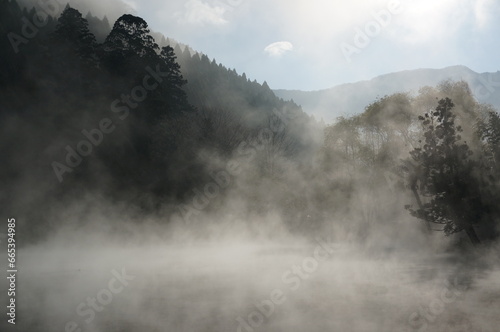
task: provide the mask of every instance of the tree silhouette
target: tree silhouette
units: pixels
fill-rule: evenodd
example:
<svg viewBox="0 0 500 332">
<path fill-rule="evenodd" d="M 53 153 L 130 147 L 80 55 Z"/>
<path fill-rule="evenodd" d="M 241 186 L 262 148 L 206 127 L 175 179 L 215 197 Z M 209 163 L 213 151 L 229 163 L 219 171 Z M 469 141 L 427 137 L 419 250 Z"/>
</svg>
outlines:
<svg viewBox="0 0 500 332">
<path fill-rule="evenodd" d="M 150 31 L 146 22 L 141 18 L 129 14 L 125 14 L 116 21 L 111 32 L 105 40 L 105 46 L 114 50 L 128 51 L 133 53 L 142 57 L 156 55 L 155 51 L 159 49 L 158 45 L 155 43 L 154 38 L 150 35 Z"/>
<path fill-rule="evenodd" d="M 109 69 L 116 73 L 123 71 L 127 64 L 137 67 L 137 70 L 143 71 L 148 62 L 157 58 L 157 52 L 159 48 L 151 35 L 147 24 L 142 18 L 127 14 L 120 17 L 115 23 L 112 30 L 104 42 L 104 50 L 107 52 L 106 57 L 106 63 Z"/>
<path fill-rule="evenodd" d="M 480 186 L 475 174 L 480 166 L 472 157 L 472 152 L 466 142 L 461 140 L 460 134 L 462 130 L 461 126 L 455 125 L 455 115 L 452 111 L 454 105 L 450 98 L 440 99 L 436 109 L 427 112 L 419 118 L 424 130 L 424 145 L 409 152 L 416 165 L 415 169 L 419 169 L 419 174 L 413 174 L 410 169 L 410 178 L 419 178 L 419 193 L 428 200 L 415 209 L 408 205 L 407 208 L 413 216 L 432 223 L 443 225 L 442 231 L 447 235 L 460 232 L 464 230 L 473 244 L 479 244 L 480 240 L 472 226 L 481 220 L 484 207 L 482 203 Z"/>
<path fill-rule="evenodd" d="M 96 49 L 97 45 L 95 37 L 90 31 L 87 20 L 83 18 L 81 13 L 77 10 L 67 6 L 59 18 L 54 34 L 55 38 L 59 41 L 65 43 L 65 45 L 69 45 L 75 53 L 79 55 L 82 59 L 87 60 L 91 59 L 96 60 Z"/>
<path fill-rule="evenodd" d="M 176 60 L 177 58 L 173 48 L 169 46 L 166 46 L 161 49 L 160 57 L 169 75 L 167 79 L 168 98 L 174 103 L 179 104 L 187 104 L 187 97 L 185 92 L 182 88 L 187 82 L 183 77 L 181 73 L 181 69 L 179 65 Z"/>
</svg>

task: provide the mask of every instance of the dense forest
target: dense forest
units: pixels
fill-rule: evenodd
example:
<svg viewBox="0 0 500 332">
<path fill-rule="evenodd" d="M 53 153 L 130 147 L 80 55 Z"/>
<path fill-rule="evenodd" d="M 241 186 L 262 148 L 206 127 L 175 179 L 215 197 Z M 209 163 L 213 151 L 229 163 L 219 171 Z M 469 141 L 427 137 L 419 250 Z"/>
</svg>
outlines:
<svg viewBox="0 0 500 332">
<path fill-rule="evenodd" d="M 15 1 L 1 1 L 2 33 L 10 37 L 3 39 L 2 54 L 1 102 L 3 134 L 2 150 L 10 161 L 2 170 L 5 176 L 5 207 L 26 212 L 28 220 L 36 220 L 28 229 L 38 236 L 49 230 L 50 212 L 44 206 L 58 204 L 84 197 L 90 193 L 102 195 L 111 201 L 124 202 L 152 214 L 162 206 L 179 204 L 191 198 L 194 189 L 212 181 L 210 174 L 219 170 L 216 160 L 238 155 L 250 157 L 258 175 L 284 181 L 277 160 L 281 158 L 303 164 L 315 142 L 307 133 L 318 125 L 295 104 L 276 98 L 266 83 L 260 84 L 218 64 L 180 44 L 159 46 L 151 35 L 146 22 L 137 16 L 123 15 L 100 44 L 92 31 L 102 31 L 107 23 L 87 15 L 88 20 L 74 8 L 66 7 L 59 18 L 47 17 L 29 40 L 23 37 L 24 22 L 38 21 L 37 10 L 20 9 Z M 26 190 L 34 185 L 39 189 L 38 194 L 26 198 Z M 159 44 L 170 42 L 162 37 Z M 89 22 L 98 26 L 93 29 Z"/>
<path fill-rule="evenodd" d="M 100 19 L 67 6 L 59 17 L 39 16 L 38 10 L 22 8 L 13 0 L 1 0 L 0 5 L 2 43 L 0 50 L 1 71 L 0 82 L 1 152 L 7 162 L 3 163 L 2 209 L 20 213 L 27 224 L 20 228 L 24 236 L 36 242 L 66 222 L 59 211 L 75 202 L 87 202 L 82 209 L 102 201 L 126 207 L 127 212 L 156 216 L 165 225 L 175 222 L 197 223 L 199 237 L 204 235 L 207 226 L 198 216 L 231 214 L 233 218 L 242 219 L 249 215 L 278 214 L 288 231 L 307 235 L 324 234 L 334 238 L 360 241 L 368 244 L 404 242 L 406 230 L 415 226 L 425 233 L 442 232 L 446 235 L 458 234 L 456 243 L 476 245 L 496 240 L 499 234 L 500 116 L 492 107 L 478 103 L 465 83 L 446 81 L 435 87 L 422 87 L 418 94 L 400 93 L 379 98 L 355 115 L 338 118 L 335 123 L 327 125 L 309 116 L 297 104 L 276 97 L 266 82 L 261 84 L 172 39 L 151 32 L 143 19 L 129 14 L 121 16 L 111 27 L 106 17 Z M 259 225 L 246 225 L 252 232 L 258 233 Z M 384 236 L 370 241 L 374 233 Z"/>
<path fill-rule="evenodd" d="M 386 75 L 372 95 L 348 83 L 350 93 L 332 95 L 350 101 L 355 90 L 360 97 L 350 108 L 326 107 L 322 113 L 276 96 L 272 89 L 280 69 L 257 82 L 251 65 L 240 73 L 194 48 L 196 39 L 182 40 L 178 31 L 155 32 L 139 14 L 157 26 L 149 11 L 110 9 L 117 1 L 70 0 L 0 0 L 0 152 L 2 156 L 0 206 L 5 218 L 0 234 L 5 277 L 0 280 L 0 301 L 5 306 L 0 331 L 130 332 L 199 331 L 275 331 L 435 331 L 498 332 L 500 299 L 500 113 L 493 106 L 479 102 L 467 81 L 445 80 L 432 86 L 373 97 L 396 75 L 395 87 L 413 74 Z M 175 5 L 194 18 L 187 32 L 215 39 L 212 31 L 245 30 L 222 20 L 210 33 L 200 32 L 199 11 L 229 19 L 268 10 L 285 2 L 199 1 L 170 0 L 153 4 L 161 20 L 176 20 L 176 12 L 164 13 Z M 273 35 L 257 42 L 261 55 L 252 55 L 263 68 L 285 65 L 296 85 L 304 68 L 294 65 L 306 46 L 288 42 L 282 58 L 263 48 Z M 296 22 L 307 8 L 315 9 L 319 28 L 339 33 L 337 24 L 323 28 L 322 15 L 373 10 L 373 4 L 335 2 L 327 13 L 327 2 L 306 2 L 286 2 Z M 402 27 L 388 9 L 378 8 L 365 30 L 387 19 L 386 30 L 365 54 L 379 62 L 390 61 L 377 53 L 392 30 Z M 494 93 L 497 74 L 491 76 L 482 88 Z M 232 41 L 217 58 L 232 54 Z M 312 115 L 331 114 L 329 124 Z M 404 4 L 419 12 L 427 4 Z M 323 76 L 313 71 L 307 75 L 320 82 Z M 364 70 L 361 53 L 355 70 Z M 309 105 L 331 105 L 323 99 Z M 321 95 L 320 91 L 306 94 L 311 98 Z M 420 87 L 420 80 L 408 82 Z"/>
</svg>

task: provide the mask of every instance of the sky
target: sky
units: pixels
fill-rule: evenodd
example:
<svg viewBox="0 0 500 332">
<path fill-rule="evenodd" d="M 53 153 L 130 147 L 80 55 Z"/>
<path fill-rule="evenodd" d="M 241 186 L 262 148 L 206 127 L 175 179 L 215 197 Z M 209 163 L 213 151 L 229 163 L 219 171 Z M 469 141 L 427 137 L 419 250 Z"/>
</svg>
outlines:
<svg viewBox="0 0 500 332">
<path fill-rule="evenodd" d="M 464 65 L 477 72 L 495 72 L 499 69 L 500 43 L 500 0 L 351 0 L 347 1 L 337 0 L 123 0 L 130 13 L 140 16 L 147 21 L 151 29 L 186 44 L 242 74 L 261 83 L 265 81 L 274 89 L 320 90 L 340 84 L 369 79 L 387 73 L 422 68 L 442 68 L 454 65 Z"/>
</svg>

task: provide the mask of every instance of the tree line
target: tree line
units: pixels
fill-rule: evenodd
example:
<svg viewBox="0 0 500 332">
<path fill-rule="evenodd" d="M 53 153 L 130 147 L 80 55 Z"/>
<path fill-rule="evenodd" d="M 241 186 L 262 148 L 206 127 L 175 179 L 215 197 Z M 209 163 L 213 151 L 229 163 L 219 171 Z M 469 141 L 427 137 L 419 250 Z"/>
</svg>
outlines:
<svg viewBox="0 0 500 332">
<path fill-rule="evenodd" d="M 377 99 L 358 114 L 338 118 L 336 122 L 325 127 L 306 114 L 293 102 L 277 98 L 266 82 L 258 83 L 177 42 L 152 33 L 143 18 L 124 14 L 110 28 L 107 22 L 67 6 L 58 18 L 48 16 L 34 39 L 17 44 L 19 52 L 15 52 L 10 38 L 2 38 L 0 52 L 0 121 L 2 128 L 0 151 L 9 162 L 0 167 L 5 179 L 2 208 L 22 212 L 28 227 L 20 227 L 35 239 L 66 222 L 63 217 L 54 222 L 54 213 L 71 201 L 86 201 L 89 196 L 129 205 L 141 214 L 159 213 L 190 201 L 195 190 L 213 181 L 211 175 L 228 161 L 245 156 L 245 173 L 204 212 L 224 207 L 224 201 L 238 197 L 245 202 L 241 215 L 253 213 L 261 216 L 276 211 L 290 231 L 302 234 L 331 234 L 341 239 L 364 241 L 376 234 L 386 237 L 388 242 L 403 238 L 400 233 L 409 230 L 408 216 L 420 221 L 422 232 L 442 231 L 448 235 L 463 233 L 473 244 L 498 239 L 498 189 L 500 138 L 500 116 L 490 106 L 477 103 L 465 82 L 444 82 L 436 87 L 423 87 L 417 94 L 399 93 Z M 1 0 L 0 8 L 2 35 L 22 31 L 24 16 L 33 21 L 36 10 L 21 9 L 14 0 Z M 77 158 L 76 153 L 86 154 L 70 172 L 64 162 Z M 54 161 L 64 182 L 54 174 Z"/>
<path fill-rule="evenodd" d="M 66 201 L 102 196 L 113 202 L 126 202 L 145 213 L 155 213 L 161 206 L 179 204 L 190 198 L 194 189 L 212 180 L 210 176 L 217 166 L 210 161 L 220 158 L 229 158 L 237 153 L 237 147 L 254 141 L 262 129 L 282 116 L 289 119 L 287 126 L 262 149 L 254 160 L 263 176 L 277 176 L 277 169 L 270 166 L 276 158 L 298 159 L 312 143 L 304 134 L 305 129 L 315 122 L 295 104 L 276 98 L 266 83 L 260 84 L 217 63 L 181 44 L 168 45 L 171 40 L 160 38 L 160 47 L 143 18 L 127 14 L 120 17 L 105 36 L 96 37 L 93 31 L 106 31 L 106 19 L 100 20 L 89 14 L 84 17 L 78 10 L 67 6 L 58 18 L 48 16 L 34 38 L 17 43 L 13 33 L 22 37 L 24 18 L 31 22 L 37 19 L 35 9 L 23 9 L 13 0 L 1 0 L 0 5 L 2 35 L 0 91 L 2 134 L 1 152 L 11 161 L 1 167 L 6 180 L 5 188 L 14 194 L 5 197 L 5 208 L 23 211 L 28 215 L 23 220 L 39 220 L 25 228 L 35 237 L 46 232 L 56 206 Z M 65 162 L 78 159 L 73 168 Z M 97 133 L 105 127 L 109 134 Z M 17 54 L 12 43 L 19 49 Z"/>
<path fill-rule="evenodd" d="M 497 202 L 499 197 L 498 178 L 500 169 L 497 163 L 500 125 L 498 112 L 490 106 L 478 103 L 465 82 L 444 81 L 437 87 L 424 87 L 415 95 L 400 93 L 382 97 L 366 107 L 362 114 L 338 118 L 336 123 L 326 128 L 322 157 L 324 170 L 339 182 L 341 178 L 352 188 L 356 182 L 376 192 L 391 185 L 400 191 L 407 193 L 405 206 L 411 215 L 422 222 L 423 232 L 441 231 L 448 235 L 464 233 L 473 245 L 477 245 L 483 241 L 487 242 L 498 238 L 500 213 Z M 404 202 L 399 201 L 397 206 L 388 205 L 386 209 L 395 209 Z"/>
</svg>

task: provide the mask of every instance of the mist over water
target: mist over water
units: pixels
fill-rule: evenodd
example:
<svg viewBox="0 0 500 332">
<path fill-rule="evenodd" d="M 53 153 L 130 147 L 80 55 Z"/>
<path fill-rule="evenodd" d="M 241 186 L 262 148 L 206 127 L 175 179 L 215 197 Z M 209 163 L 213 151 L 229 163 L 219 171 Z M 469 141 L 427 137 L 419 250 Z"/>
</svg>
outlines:
<svg viewBox="0 0 500 332">
<path fill-rule="evenodd" d="M 64 230 L 44 243 L 24 248 L 18 252 L 19 266 L 18 324 L 8 329 L 15 331 L 64 331 L 72 321 L 84 331 L 337 331 L 496 331 L 500 301 L 500 272 L 497 251 L 485 251 L 468 258 L 452 253 L 443 253 L 441 241 L 420 240 L 418 246 L 405 245 L 389 248 L 368 248 L 361 243 L 334 241 L 326 236 L 312 239 L 291 235 L 270 236 L 263 231 L 259 237 L 244 235 L 242 229 L 228 231 L 225 227 L 212 225 L 211 232 L 201 237 L 188 231 L 175 233 L 177 241 L 167 238 L 170 230 L 162 231 L 146 221 L 143 228 L 133 224 L 124 232 L 103 232 L 102 219 L 88 227 Z M 118 221 L 108 220 L 106 228 Z M 96 309 L 90 305 L 93 297 Z"/>
<path fill-rule="evenodd" d="M 0 322 L 0 331 L 128 332 L 143 331 L 237 332 L 274 331 L 432 331 L 495 332 L 500 324 L 499 192 L 500 174 L 500 118 L 491 106 L 478 103 L 466 82 L 443 81 L 437 87 L 423 87 L 416 93 L 403 92 L 375 99 L 356 114 L 343 117 L 328 125 L 315 119 L 294 102 L 277 98 L 266 82 L 253 81 L 203 55 L 164 38 L 153 39 L 144 19 L 121 13 L 132 10 L 120 2 L 69 2 L 77 9 L 58 7 L 64 18 L 52 21 L 19 46 L 20 56 L 0 53 L 13 69 L 0 78 L 1 133 L 0 152 L 10 161 L 0 166 L 7 190 L 1 192 L 0 207 L 16 219 L 16 325 L 7 323 L 6 315 Z M 6 1 L 0 4 L 13 11 L 9 23 L 13 31 L 22 32 L 26 12 Z M 427 179 L 438 173 L 421 171 L 438 158 L 440 170 L 445 190 L 434 192 Z M 0 280 L 0 303 L 9 304 L 7 291 L 13 282 L 8 275 Z M 437 125 L 456 116 L 456 123 L 446 122 L 447 139 L 425 141 L 433 135 L 441 139 L 444 129 L 434 130 L 432 119 Z M 433 144 L 443 152 L 426 159 L 416 153 Z M 87 15 L 102 38 L 95 41 L 84 17 L 90 8 L 94 16 Z M 462 159 L 468 168 L 458 176 L 446 177 L 448 169 L 462 169 Z M 459 192 L 459 200 L 433 200 Z M 7 250 L 1 250 L 0 261 L 8 262 Z M 443 149 L 442 141 L 451 142 L 452 149 Z M 483 240 L 474 247 L 473 234 Z M 111 25 L 100 18 L 107 12 Z"/>
</svg>

